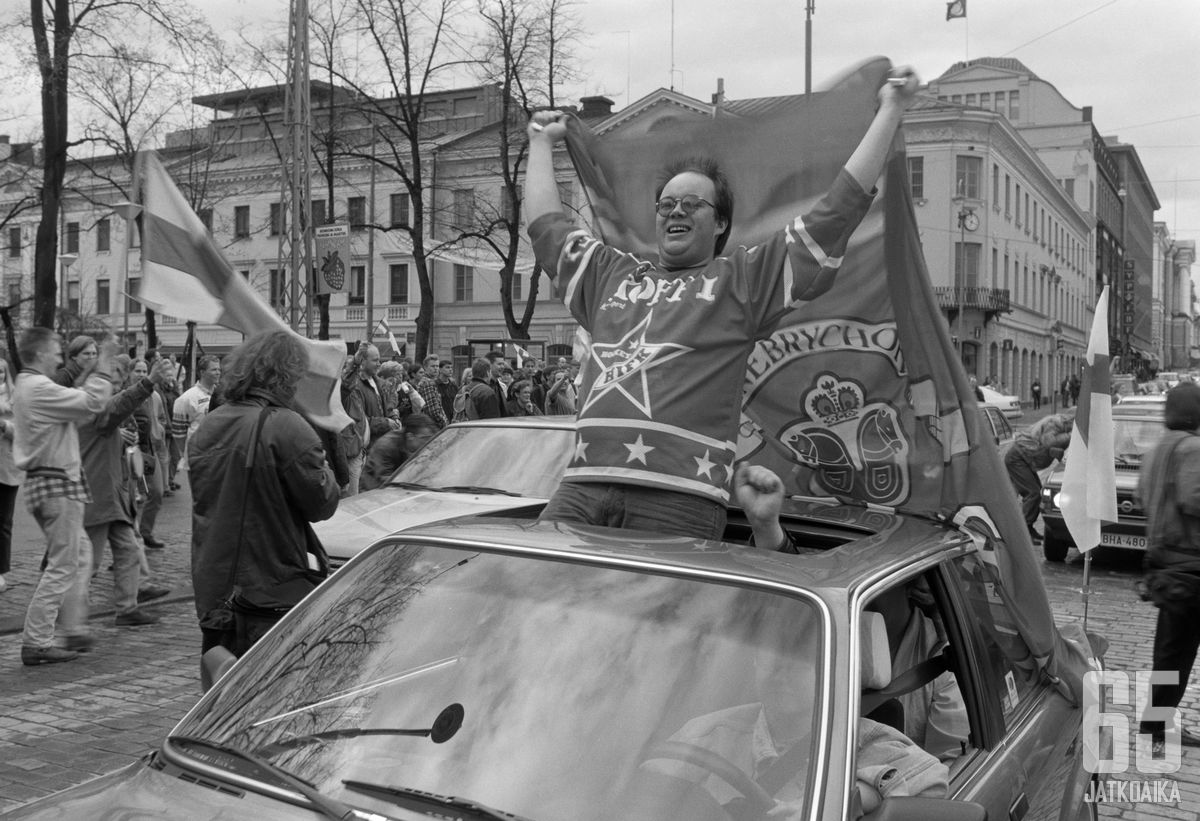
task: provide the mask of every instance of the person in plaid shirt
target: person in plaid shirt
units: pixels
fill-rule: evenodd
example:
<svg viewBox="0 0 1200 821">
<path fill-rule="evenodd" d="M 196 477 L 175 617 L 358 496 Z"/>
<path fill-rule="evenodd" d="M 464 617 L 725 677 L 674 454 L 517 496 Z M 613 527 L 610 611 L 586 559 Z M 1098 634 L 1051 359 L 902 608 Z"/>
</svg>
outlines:
<svg viewBox="0 0 1200 821">
<path fill-rule="evenodd" d="M 80 375 L 79 387 L 63 387 L 52 379 L 63 360 L 61 338 L 50 329 L 35 327 L 24 331 L 17 348 L 25 367 L 17 378 L 14 398 L 15 428 L 13 447 L 15 465 L 26 471 L 25 503 L 46 536 L 48 561 L 34 592 L 25 618 L 21 656 L 26 666 L 69 661 L 94 643 L 87 631 L 87 591 L 92 569 L 92 546 L 83 527 L 85 505 L 92 500 L 82 466 L 77 427 L 103 410 L 111 397 L 116 343 L 105 341 L 90 371 Z M 65 646 L 54 645 L 56 623 L 61 629 Z"/>
</svg>

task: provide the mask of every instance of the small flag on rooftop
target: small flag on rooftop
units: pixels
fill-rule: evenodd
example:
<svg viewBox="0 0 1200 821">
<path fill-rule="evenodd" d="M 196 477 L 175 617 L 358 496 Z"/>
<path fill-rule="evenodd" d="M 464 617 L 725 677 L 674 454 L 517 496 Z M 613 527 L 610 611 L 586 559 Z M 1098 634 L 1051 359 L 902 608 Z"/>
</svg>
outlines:
<svg viewBox="0 0 1200 821">
<path fill-rule="evenodd" d="M 946 20 L 958 18 L 966 18 L 966 0 L 953 0 L 947 4 Z"/>
</svg>

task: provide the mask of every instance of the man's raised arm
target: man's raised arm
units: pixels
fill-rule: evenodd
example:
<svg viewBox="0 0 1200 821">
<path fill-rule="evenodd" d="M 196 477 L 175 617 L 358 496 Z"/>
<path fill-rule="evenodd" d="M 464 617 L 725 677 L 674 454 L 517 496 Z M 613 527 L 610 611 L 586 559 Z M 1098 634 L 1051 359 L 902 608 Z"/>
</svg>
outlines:
<svg viewBox="0 0 1200 821">
<path fill-rule="evenodd" d="M 562 113 L 557 111 L 539 111 L 532 114 L 527 130 L 530 145 L 525 178 L 525 204 L 527 224 L 531 224 L 540 217 L 549 214 L 561 214 L 563 210 L 555 177 L 553 158 L 554 144 L 565 138 L 567 126 L 561 121 Z"/>
<path fill-rule="evenodd" d="M 845 169 L 859 184 L 864 192 L 871 192 L 882 171 L 893 138 L 900 123 L 903 113 L 913 99 L 919 86 L 919 79 L 912 69 L 907 67 L 896 67 L 878 93 L 880 105 L 864 137 L 846 163 Z"/>
</svg>

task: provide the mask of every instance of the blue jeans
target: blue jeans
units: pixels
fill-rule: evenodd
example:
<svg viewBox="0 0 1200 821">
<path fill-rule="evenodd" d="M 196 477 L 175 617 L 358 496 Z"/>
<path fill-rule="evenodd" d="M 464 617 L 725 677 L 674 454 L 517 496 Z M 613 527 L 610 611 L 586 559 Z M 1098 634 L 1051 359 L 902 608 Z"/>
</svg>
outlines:
<svg viewBox="0 0 1200 821">
<path fill-rule="evenodd" d="M 556 521 L 651 531 L 663 535 L 678 535 L 697 538 L 722 539 L 726 521 L 726 509 L 723 504 L 697 495 L 629 484 L 563 481 L 540 516 L 540 521 Z"/>
<path fill-rule="evenodd" d="M 61 497 L 52 497 L 42 501 L 32 512 L 47 540 L 46 565 L 31 598 L 24 625 L 23 644 L 32 647 L 48 647 L 52 645 L 57 624 L 63 636 L 86 635 L 88 610 L 87 595 L 91 573 L 92 547 L 83 526 L 85 503 Z"/>
<path fill-rule="evenodd" d="M 104 566 L 103 562 L 105 547 L 110 548 L 113 559 L 113 594 L 115 609 L 118 614 L 130 613 L 138 608 L 137 595 L 139 585 L 140 567 L 139 547 L 135 539 L 133 526 L 124 521 L 113 521 L 85 528 L 93 550 L 92 567 L 94 573 Z"/>
</svg>

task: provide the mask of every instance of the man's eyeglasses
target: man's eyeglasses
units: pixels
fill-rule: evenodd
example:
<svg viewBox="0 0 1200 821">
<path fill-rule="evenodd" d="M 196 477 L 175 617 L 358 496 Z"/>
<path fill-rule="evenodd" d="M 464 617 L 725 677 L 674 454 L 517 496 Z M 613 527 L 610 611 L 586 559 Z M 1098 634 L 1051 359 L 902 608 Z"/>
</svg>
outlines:
<svg viewBox="0 0 1200 821">
<path fill-rule="evenodd" d="M 679 199 L 672 197 L 663 197 L 656 202 L 655 207 L 658 216 L 669 217 L 678 205 L 686 216 L 691 216 L 701 205 L 716 209 L 714 205 L 701 197 L 694 195 L 687 195 Z"/>
</svg>

